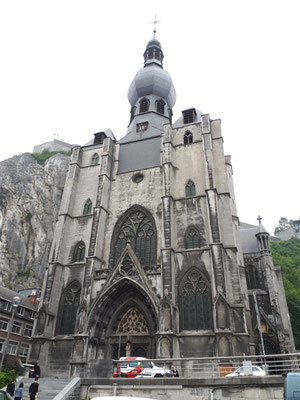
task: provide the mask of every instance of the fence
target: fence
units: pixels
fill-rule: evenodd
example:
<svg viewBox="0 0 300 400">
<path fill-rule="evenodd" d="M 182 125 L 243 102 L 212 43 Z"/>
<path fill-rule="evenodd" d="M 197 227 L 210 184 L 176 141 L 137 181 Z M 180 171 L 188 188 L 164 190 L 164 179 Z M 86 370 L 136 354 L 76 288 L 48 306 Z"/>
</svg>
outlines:
<svg viewBox="0 0 300 400">
<path fill-rule="evenodd" d="M 300 372 L 300 353 L 294 353 L 290 354 L 277 354 L 261 356 L 261 355 L 226 357 L 214 357 L 192 358 L 153 359 L 147 359 L 152 361 L 158 366 L 169 368 L 171 364 L 175 364 L 179 372 L 180 377 L 189 378 L 213 378 L 227 375 L 234 372 L 239 368 L 243 366 L 243 361 L 251 361 L 252 366 L 257 366 L 263 369 L 267 375 L 284 375 L 289 372 Z M 114 366 L 114 371 L 120 371 L 118 367 L 123 360 L 113 360 Z M 237 375 L 243 375 L 244 371 L 240 371 Z M 130 367 L 130 362 L 128 366 Z"/>
</svg>

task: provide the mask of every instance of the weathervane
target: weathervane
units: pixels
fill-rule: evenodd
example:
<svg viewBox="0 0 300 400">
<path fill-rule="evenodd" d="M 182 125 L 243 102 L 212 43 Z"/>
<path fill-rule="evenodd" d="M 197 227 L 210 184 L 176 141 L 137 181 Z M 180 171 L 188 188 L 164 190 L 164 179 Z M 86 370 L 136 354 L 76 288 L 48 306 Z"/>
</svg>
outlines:
<svg viewBox="0 0 300 400">
<path fill-rule="evenodd" d="M 154 32 L 154 38 L 156 34 L 156 24 L 160 22 L 162 22 L 156 19 L 157 18 L 157 14 L 155 14 L 155 16 L 154 21 L 153 21 L 149 23 L 154 25 L 153 34 Z"/>
</svg>

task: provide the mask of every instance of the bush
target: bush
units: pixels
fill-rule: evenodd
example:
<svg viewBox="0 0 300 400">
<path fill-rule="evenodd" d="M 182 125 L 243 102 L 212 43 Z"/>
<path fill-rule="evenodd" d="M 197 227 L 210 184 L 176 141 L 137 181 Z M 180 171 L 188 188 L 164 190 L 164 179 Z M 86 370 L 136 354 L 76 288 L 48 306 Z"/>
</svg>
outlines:
<svg viewBox="0 0 300 400">
<path fill-rule="evenodd" d="M 9 369 L 3 368 L 1 372 L 0 373 L 0 388 L 2 388 L 8 384 L 10 382 L 17 378 L 18 375 L 16 371 L 12 369 Z"/>
<path fill-rule="evenodd" d="M 36 159 L 39 164 L 43 165 L 47 159 L 48 159 L 54 155 L 60 153 L 69 156 L 71 155 L 71 151 L 49 151 L 49 149 L 44 149 L 42 153 L 32 153 L 32 156 Z"/>
</svg>

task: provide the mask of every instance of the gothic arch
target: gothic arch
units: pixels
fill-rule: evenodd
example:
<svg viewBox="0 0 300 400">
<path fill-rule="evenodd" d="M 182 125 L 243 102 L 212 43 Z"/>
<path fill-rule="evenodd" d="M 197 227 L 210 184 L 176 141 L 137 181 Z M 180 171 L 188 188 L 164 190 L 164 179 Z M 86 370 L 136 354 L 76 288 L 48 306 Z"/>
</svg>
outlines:
<svg viewBox="0 0 300 400">
<path fill-rule="evenodd" d="M 184 134 L 184 145 L 188 145 L 193 143 L 193 135 L 191 131 L 187 130 Z"/>
<path fill-rule="evenodd" d="M 211 296 L 211 289 L 209 281 L 206 279 L 205 274 L 202 274 L 198 268 L 192 266 L 186 273 L 180 281 L 179 290 L 180 323 L 180 330 L 211 330 L 213 326 L 212 319 L 213 321 L 213 312 Z"/>
<path fill-rule="evenodd" d="M 200 234 L 198 230 L 198 229 L 193 226 L 191 226 L 187 228 L 185 235 L 185 249 L 190 249 L 199 248 L 200 246 Z"/>
<path fill-rule="evenodd" d="M 190 179 L 189 179 L 186 184 L 185 187 L 185 197 L 194 197 L 196 194 L 195 183 Z"/>
<path fill-rule="evenodd" d="M 87 199 L 84 204 L 83 211 L 83 215 L 88 215 L 92 213 L 92 201 L 89 199 Z"/>
<path fill-rule="evenodd" d="M 79 307 L 81 291 L 81 284 L 77 281 L 71 281 L 63 291 L 61 296 L 59 308 L 57 315 L 56 334 L 74 334 L 78 307 Z"/>
<path fill-rule="evenodd" d="M 144 348 L 146 357 L 155 357 L 155 335 L 158 325 L 158 313 L 155 305 L 149 295 L 136 283 L 124 278 L 111 287 L 100 296 L 94 303 L 88 319 L 88 327 L 89 335 L 93 343 L 97 343 L 98 350 L 105 354 L 106 357 L 112 357 L 116 356 L 116 350 L 120 344 L 122 351 L 121 355 L 124 355 L 126 345 L 130 342 L 131 350 L 131 354 L 140 352 Z"/>
<path fill-rule="evenodd" d="M 138 259 L 140 263 L 145 270 L 157 264 L 157 233 L 155 221 L 151 214 L 144 208 L 135 204 L 123 214 L 116 223 L 112 236 L 111 245 L 110 266 L 113 267 L 118 261 L 128 241 L 130 241 L 131 247 Z"/>
<path fill-rule="evenodd" d="M 86 248 L 84 243 L 83 241 L 79 241 L 75 246 L 73 250 L 71 250 L 71 258 L 73 263 L 76 262 L 83 262 L 85 259 L 85 252 Z"/>
</svg>

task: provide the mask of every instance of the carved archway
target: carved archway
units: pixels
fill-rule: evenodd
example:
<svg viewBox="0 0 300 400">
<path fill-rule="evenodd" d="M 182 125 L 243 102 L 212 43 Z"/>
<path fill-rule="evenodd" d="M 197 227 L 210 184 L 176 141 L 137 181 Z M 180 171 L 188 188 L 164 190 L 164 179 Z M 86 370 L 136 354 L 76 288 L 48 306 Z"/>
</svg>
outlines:
<svg viewBox="0 0 300 400">
<path fill-rule="evenodd" d="M 130 355 L 131 356 L 142 356 L 151 358 L 155 358 L 155 334 L 157 330 L 157 311 L 151 299 L 142 288 L 129 279 L 124 278 L 113 286 L 109 290 L 95 305 L 89 319 L 89 334 L 92 342 L 96 344 L 98 353 L 104 354 L 105 358 L 116 359 L 120 356 Z"/>
</svg>

